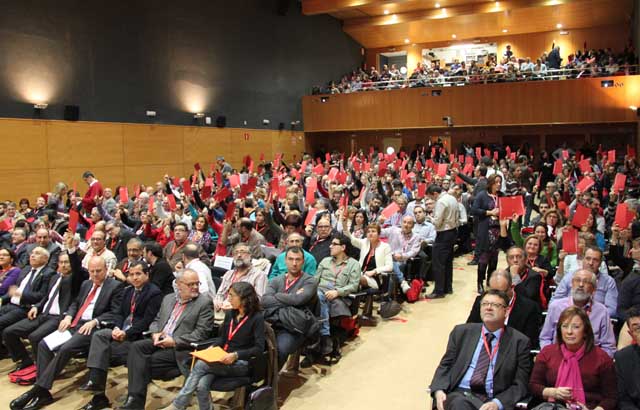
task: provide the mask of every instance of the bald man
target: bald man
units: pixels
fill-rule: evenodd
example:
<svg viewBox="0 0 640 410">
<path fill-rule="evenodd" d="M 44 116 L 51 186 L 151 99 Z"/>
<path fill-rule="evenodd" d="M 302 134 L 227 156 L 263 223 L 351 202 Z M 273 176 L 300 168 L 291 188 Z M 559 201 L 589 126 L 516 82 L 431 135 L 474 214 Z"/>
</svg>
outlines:
<svg viewBox="0 0 640 410">
<path fill-rule="evenodd" d="M 34 387 L 10 403 L 11 409 L 20 409 L 28 406 L 35 409 L 45 406 L 55 401 L 49 391 L 52 387 L 55 378 L 61 373 L 73 354 L 89 350 L 92 334 L 105 322 L 113 322 L 121 300 L 121 289 L 120 282 L 113 278 L 107 277 L 107 264 L 104 258 L 100 256 L 94 256 L 89 259 L 88 264 L 89 279 L 83 282 L 78 296 L 63 315 L 64 319 L 60 321 L 57 332 L 70 332 L 71 338 L 59 347 L 56 354 L 49 348 L 45 340 L 41 341 L 38 347 L 37 362 L 37 378 Z"/>
</svg>

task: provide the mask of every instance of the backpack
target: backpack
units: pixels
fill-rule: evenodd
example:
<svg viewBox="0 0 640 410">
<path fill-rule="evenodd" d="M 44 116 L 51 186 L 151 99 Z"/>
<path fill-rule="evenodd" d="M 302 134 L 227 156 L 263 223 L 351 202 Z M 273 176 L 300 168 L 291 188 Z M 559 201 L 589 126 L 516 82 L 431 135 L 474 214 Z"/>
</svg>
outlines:
<svg viewBox="0 0 640 410">
<path fill-rule="evenodd" d="M 384 319 L 389 319 L 399 314 L 402 310 L 401 305 L 397 302 L 393 300 L 382 303 L 378 311 L 379 315 Z"/>
<path fill-rule="evenodd" d="M 406 292 L 406 296 L 407 300 L 409 303 L 413 303 L 419 300 L 421 291 L 424 284 L 423 280 L 419 279 L 413 279 L 411 283 L 410 289 Z"/>
</svg>

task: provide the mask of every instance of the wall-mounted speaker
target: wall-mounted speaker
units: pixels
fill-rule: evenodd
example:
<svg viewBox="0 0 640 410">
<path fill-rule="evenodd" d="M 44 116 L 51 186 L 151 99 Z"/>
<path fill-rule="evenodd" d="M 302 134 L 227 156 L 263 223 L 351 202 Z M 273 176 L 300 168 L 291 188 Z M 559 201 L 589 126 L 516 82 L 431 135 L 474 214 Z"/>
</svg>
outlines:
<svg viewBox="0 0 640 410">
<path fill-rule="evenodd" d="M 79 119 L 79 106 L 75 105 L 65 105 L 64 110 L 64 120 L 71 121 L 78 121 Z"/>
<path fill-rule="evenodd" d="M 226 127 L 226 116 L 218 116 L 216 119 L 216 126 L 220 128 L 222 128 Z"/>
</svg>

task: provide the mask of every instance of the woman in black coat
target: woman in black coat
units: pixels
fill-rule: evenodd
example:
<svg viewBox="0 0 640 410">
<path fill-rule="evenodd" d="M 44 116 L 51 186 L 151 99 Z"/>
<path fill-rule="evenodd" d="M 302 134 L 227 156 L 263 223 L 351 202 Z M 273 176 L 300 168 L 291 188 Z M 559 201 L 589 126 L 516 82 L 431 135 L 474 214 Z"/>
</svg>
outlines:
<svg viewBox="0 0 640 410">
<path fill-rule="evenodd" d="M 487 189 L 478 193 L 473 203 L 471 211 L 477 221 L 476 247 L 479 253 L 479 259 L 477 275 L 477 280 L 478 292 L 481 293 L 485 290 L 483 284 L 488 271 L 489 274 L 495 270 L 497 266 L 498 256 L 498 248 L 497 244 L 500 232 L 499 221 L 498 196 L 502 181 L 500 175 L 493 174 L 487 178 Z"/>
</svg>

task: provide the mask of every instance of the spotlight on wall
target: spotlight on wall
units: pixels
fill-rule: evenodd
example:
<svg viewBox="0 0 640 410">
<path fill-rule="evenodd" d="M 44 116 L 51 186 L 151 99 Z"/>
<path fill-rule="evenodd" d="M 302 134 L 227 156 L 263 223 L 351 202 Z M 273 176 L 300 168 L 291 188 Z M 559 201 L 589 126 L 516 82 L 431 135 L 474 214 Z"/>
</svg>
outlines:
<svg viewBox="0 0 640 410">
<path fill-rule="evenodd" d="M 155 117 L 157 116 L 157 112 L 152 110 L 147 110 L 146 112 L 146 116 L 149 117 Z"/>
<path fill-rule="evenodd" d="M 270 120 L 266 119 L 263 119 L 262 123 L 264 126 L 268 126 L 270 124 Z"/>
<path fill-rule="evenodd" d="M 638 109 L 638 107 L 633 105 L 630 105 L 629 108 L 633 111 L 637 111 Z"/>
<path fill-rule="evenodd" d="M 39 110 L 43 110 L 47 108 L 48 106 L 48 104 L 46 103 L 38 103 L 33 105 L 34 109 Z"/>
<path fill-rule="evenodd" d="M 388 147 L 387 147 L 386 151 L 388 155 L 393 155 L 395 151 L 394 147 L 390 146 Z"/>
<path fill-rule="evenodd" d="M 614 81 L 612 80 L 605 80 L 601 81 L 601 87 L 605 88 L 609 88 L 614 86 Z"/>
<path fill-rule="evenodd" d="M 320 99 L 321 103 L 326 103 L 329 99 L 329 97 L 321 97 Z"/>
<path fill-rule="evenodd" d="M 205 114 L 203 113 L 194 113 L 193 118 L 197 120 L 198 119 L 204 118 L 205 116 Z"/>
</svg>

